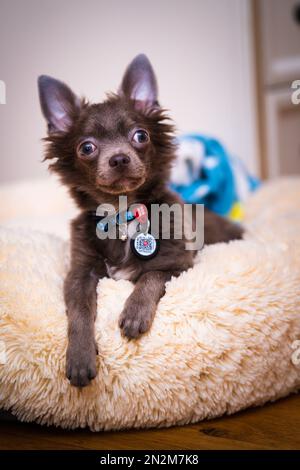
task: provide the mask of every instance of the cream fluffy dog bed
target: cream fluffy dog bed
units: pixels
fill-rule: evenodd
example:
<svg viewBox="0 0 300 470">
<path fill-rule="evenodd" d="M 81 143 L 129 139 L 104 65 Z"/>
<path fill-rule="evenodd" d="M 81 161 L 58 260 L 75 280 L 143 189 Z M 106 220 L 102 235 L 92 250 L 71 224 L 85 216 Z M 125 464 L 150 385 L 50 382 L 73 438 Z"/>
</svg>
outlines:
<svg viewBox="0 0 300 470">
<path fill-rule="evenodd" d="M 104 279 L 99 283 L 99 310 L 96 325 L 96 337 L 99 345 L 98 374 L 90 386 L 81 390 L 71 387 L 65 377 L 66 319 L 62 293 L 63 279 L 68 266 L 68 242 L 56 236 L 30 230 L 27 225 L 37 227 L 39 220 L 66 235 L 67 230 L 60 211 L 74 211 L 54 183 L 36 183 L 33 187 L 26 185 L 0 190 L 2 226 L 0 230 L 0 364 L 0 408 L 9 409 L 21 419 L 72 428 L 88 425 L 92 430 L 158 426 L 189 423 L 230 413 L 282 397 L 300 388 L 300 366 L 296 348 L 300 339 L 300 179 L 289 179 L 265 185 L 249 202 L 247 210 L 247 232 L 245 240 L 207 247 L 199 254 L 196 266 L 168 283 L 166 295 L 161 299 L 152 329 L 139 340 L 129 342 L 120 335 L 118 318 L 125 300 L 133 288 L 130 282 Z M 17 210 L 16 199 L 23 206 Z M 47 201 L 47 207 L 37 203 Z M 23 229 L 11 228 L 22 224 Z"/>
</svg>

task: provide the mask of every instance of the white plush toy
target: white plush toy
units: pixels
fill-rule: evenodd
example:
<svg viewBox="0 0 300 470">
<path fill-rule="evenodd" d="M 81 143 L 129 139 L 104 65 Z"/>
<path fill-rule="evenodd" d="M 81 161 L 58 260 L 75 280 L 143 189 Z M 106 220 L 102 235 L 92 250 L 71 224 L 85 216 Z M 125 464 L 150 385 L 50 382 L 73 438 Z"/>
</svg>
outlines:
<svg viewBox="0 0 300 470">
<path fill-rule="evenodd" d="M 174 185 L 183 186 L 191 185 L 195 180 L 199 178 L 201 167 L 203 163 L 205 154 L 205 149 L 203 143 L 194 139 L 187 139 L 179 141 L 178 148 L 176 154 L 177 158 L 172 167 L 171 176 L 171 180 Z"/>
<path fill-rule="evenodd" d="M 238 220 L 243 219 L 243 206 L 253 190 L 259 186 L 259 181 L 248 173 L 241 160 L 230 154 L 221 142 L 214 138 L 195 133 L 180 136 L 178 140 L 177 157 L 172 169 L 171 176 L 171 187 L 175 192 L 179 193 L 182 199 L 187 203 L 194 203 L 203 204 L 209 209 L 223 216 Z"/>
</svg>

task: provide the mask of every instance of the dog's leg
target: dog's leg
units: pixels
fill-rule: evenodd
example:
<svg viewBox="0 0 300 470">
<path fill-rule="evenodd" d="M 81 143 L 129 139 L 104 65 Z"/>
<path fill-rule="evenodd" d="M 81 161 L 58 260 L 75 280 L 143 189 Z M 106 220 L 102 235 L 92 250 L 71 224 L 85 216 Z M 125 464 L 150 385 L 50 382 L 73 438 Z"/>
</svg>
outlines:
<svg viewBox="0 0 300 470">
<path fill-rule="evenodd" d="M 97 311 L 97 297 L 96 290 L 99 279 L 105 275 L 104 266 L 103 273 L 95 270 L 93 266 L 88 264 L 84 266 L 82 264 L 77 266 L 72 266 L 71 270 L 67 276 L 64 287 L 65 303 L 66 303 L 68 320 L 68 344 L 66 360 L 66 375 L 72 385 L 80 387 L 86 386 L 97 375 L 96 362 L 97 348 L 94 335 L 94 323 Z"/>
<path fill-rule="evenodd" d="M 179 272 L 150 271 L 141 275 L 136 284 L 134 290 L 127 300 L 120 316 L 119 323 L 123 335 L 131 339 L 136 338 L 148 331 L 152 323 L 156 310 L 158 302 L 165 292 L 165 283 L 171 279 L 172 275 L 178 276 Z"/>
</svg>

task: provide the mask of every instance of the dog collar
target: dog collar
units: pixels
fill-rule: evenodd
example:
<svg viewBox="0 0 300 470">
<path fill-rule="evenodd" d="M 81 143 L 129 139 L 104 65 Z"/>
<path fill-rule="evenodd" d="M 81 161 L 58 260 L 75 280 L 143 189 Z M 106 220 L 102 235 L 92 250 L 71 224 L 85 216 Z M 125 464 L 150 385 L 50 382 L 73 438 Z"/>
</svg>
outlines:
<svg viewBox="0 0 300 470">
<path fill-rule="evenodd" d="M 136 220 L 140 224 L 146 225 L 146 230 L 136 235 L 131 239 L 130 244 L 132 252 L 141 259 L 150 259 L 157 255 L 159 247 L 159 242 L 149 231 L 150 227 L 150 223 L 146 206 L 143 204 L 134 204 L 134 209 L 131 211 L 127 210 L 122 213 L 119 212 L 115 214 L 108 221 L 103 222 L 104 216 L 98 216 L 94 210 L 90 212 L 91 216 L 95 219 L 97 228 L 102 232 L 107 232 L 109 223 L 115 224 L 119 226 L 120 235 L 120 239 L 125 242 L 128 238 L 127 229 L 127 223 Z"/>
<path fill-rule="evenodd" d="M 121 226 L 136 219 L 140 223 L 146 223 L 148 219 L 147 214 L 147 207 L 143 204 L 135 204 L 134 210 L 131 211 L 127 210 L 122 213 L 118 212 L 114 214 L 109 218 L 109 222 L 102 222 L 105 217 L 107 221 L 107 216 L 99 216 L 96 211 L 89 211 L 89 213 L 96 223 L 98 229 L 102 232 L 108 232 L 108 223 Z"/>
</svg>

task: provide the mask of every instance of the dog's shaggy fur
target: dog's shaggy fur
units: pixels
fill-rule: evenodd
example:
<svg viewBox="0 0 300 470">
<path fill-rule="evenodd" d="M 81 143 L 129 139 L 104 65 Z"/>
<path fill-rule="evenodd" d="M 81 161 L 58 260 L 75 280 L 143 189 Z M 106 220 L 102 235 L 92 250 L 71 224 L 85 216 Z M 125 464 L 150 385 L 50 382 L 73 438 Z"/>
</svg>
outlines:
<svg viewBox="0 0 300 470">
<path fill-rule="evenodd" d="M 135 283 L 135 289 L 127 300 L 120 315 L 119 324 L 124 336 L 130 339 L 136 338 L 148 331 L 151 326 L 159 300 L 164 295 L 166 282 L 193 266 L 195 251 L 185 249 L 185 236 L 176 237 L 173 229 L 178 221 L 173 217 L 168 224 L 170 237 L 162 237 L 162 226 L 158 232 L 160 249 L 156 256 L 142 260 L 131 251 L 129 238 L 125 244 L 121 238 L 100 240 L 96 233 L 95 219 L 91 216 L 100 204 L 109 204 L 119 211 L 118 197 L 122 195 L 127 197 L 128 208 L 134 203 L 146 205 L 150 220 L 153 204 L 170 207 L 176 204 L 182 207 L 183 202 L 167 188 L 171 164 L 175 157 L 173 129 L 163 109 L 159 106 L 156 78 L 148 58 L 142 53 L 132 61 L 125 72 L 118 94 L 109 96 L 103 103 L 91 104 L 77 98 L 66 84 L 47 76 L 41 76 L 38 81 L 41 106 L 48 125 L 46 160 L 51 160 L 50 168 L 59 175 L 81 210 L 80 215 L 71 224 L 71 258 L 70 269 L 65 279 L 64 292 L 69 326 L 68 330 L 69 342 L 66 359 L 66 373 L 72 385 L 82 387 L 88 385 L 96 375 L 96 355 L 98 350 L 94 336 L 94 321 L 97 315 L 96 290 L 98 280 L 108 275 L 115 279 L 126 279 Z M 204 236 L 206 244 L 241 238 L 243 229 L 206 210 Z"/>
</svg>

